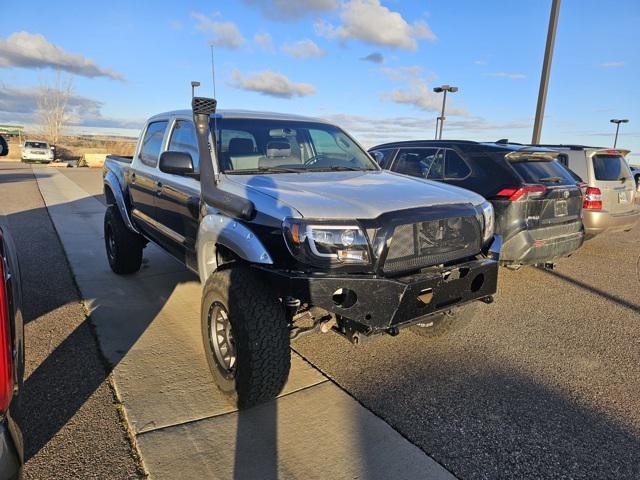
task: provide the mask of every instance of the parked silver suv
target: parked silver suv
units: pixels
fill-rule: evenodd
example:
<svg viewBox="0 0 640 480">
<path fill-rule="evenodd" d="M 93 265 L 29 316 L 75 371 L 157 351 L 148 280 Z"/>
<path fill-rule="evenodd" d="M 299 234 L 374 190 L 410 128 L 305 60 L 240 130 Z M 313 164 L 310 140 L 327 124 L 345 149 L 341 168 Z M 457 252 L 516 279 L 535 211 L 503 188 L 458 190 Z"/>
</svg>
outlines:
<svg viewBox="0 0 640 480">
<path fill-rule="evenodd" d="M 622 149 L 612 149 L 571 145 L 543 145 L 561 152 L 558 160 L 581 177 L 587 185 L 583 205 L 583 221 L 588 238 L 607 231 L 630 231 L 640 219 L 640 209 L 635 204 L 636 184 L 625 158 L 629 151 Z"/>
</svg>

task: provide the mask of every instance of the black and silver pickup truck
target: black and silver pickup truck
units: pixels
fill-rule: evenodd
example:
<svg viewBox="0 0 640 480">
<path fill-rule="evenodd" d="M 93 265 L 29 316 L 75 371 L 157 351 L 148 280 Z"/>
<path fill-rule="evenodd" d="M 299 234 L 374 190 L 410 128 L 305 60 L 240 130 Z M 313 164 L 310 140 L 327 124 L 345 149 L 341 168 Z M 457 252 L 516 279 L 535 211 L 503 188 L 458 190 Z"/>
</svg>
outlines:
<svg viewBox="0 0 640 480">
<path fill-rule="evenodd" d="M 469 321 L 477 301 L 491 302 L 496 289 L 500 237 L 494 238 L 493 207 L 480 196 L 465 189 L 382 171 L 362 147 L 340 128 L 321 120 L 297 116 L 239 111 L 216 111 L 216 100 L 196 97 L 190 110 L 158 114 L 147 121 L 133 157 L 108 157 L 104 167 L 104 190 L 108 205 L 104 225 L 106 251 L 112 270 L 121 275 L 139 271 L 146 242 L 155 242 L 197 274 L 203 285 L 201 312 L 202 336 L 211 371 L 219 388 L 242 408 L 274 398 L 285 384 L 290 368 L 290 340 L 314 331 L 335 331 L 356 344 L 379 334 L 395 335 L 407 325 L 425 336 L 438 336 Z"/>
</svg>

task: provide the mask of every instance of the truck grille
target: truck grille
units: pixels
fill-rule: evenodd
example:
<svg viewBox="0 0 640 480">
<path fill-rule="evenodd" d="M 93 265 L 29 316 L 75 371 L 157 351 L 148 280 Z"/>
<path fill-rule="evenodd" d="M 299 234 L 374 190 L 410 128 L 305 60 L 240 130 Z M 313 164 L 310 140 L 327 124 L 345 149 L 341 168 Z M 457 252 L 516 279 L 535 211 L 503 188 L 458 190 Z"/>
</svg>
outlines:
<svg viewBox="0 0 640 480">
<path fill-rule="evenodd" d="M 383 272 L 389 274 L 418 269 L 476 255 L 481 251 L 481 235 L 479 223 L 476 217 L 455 217 L 408 224 L 403 224 L 395 227 L 383 268 Z"/>
</svg>

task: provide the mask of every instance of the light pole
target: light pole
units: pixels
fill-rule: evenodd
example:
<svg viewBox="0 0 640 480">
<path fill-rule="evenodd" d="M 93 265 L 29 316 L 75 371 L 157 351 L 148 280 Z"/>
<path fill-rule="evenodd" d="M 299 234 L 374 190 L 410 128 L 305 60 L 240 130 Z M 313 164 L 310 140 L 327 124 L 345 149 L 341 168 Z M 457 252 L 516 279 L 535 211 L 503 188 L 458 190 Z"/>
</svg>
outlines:
<svg viewBox="0 0 640 480">
<path fill-rule="evenodd" d="M 200 86 L 200 82 L 198 81 L 191 81 L 192 93 L 192 99 L 195 95 L 195 88 Z"/>
<path fill-rule="evenodd" d="M 447 85 L 441 85 L 443 86 L 433 88 L 434 93 L 444 93 L 442 107 L 441 116 L 436 118 L 436 140 L 441 140 L 442 136 L 443 126 L 445 118 L 445 112 L 447 93 L 448 92 L 454 93 L 458 91 L 458 87 Z M 438 131 L 438 121 L 440 121 L 439 130 L 439 134 Z"/>
<path fill-rule="evenodd" d="M 613 148 L 615 149 L 616 148 L 619 129 L 621 123 L 628 123 L 629 119 L 611 119 L 610 122 L 616 124 L 616 130 Z"/>
<path fill-rule="evenodd" d="M 540 141 L 545 107 L 554 46 L 560 7 L 560 0 L 553 0 L 550 15 L 545 51 L 540 83 L 536 112 L 532 137 L 532 144 L 539 144 Z"/>
</svg>

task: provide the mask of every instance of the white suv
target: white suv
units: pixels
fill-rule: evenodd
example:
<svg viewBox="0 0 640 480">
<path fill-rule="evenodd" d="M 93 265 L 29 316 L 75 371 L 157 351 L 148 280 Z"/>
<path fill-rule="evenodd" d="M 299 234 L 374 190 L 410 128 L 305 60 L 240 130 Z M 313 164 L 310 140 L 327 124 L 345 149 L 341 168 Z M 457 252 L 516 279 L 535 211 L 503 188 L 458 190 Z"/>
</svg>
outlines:
<svg viewBox="0 0 640 480">
<path fill-rule="evenodd" d="M 21 158 L 22 162 L 36 162 L 49 163 L 54 160 L 54 155 L 51 148 L 47 142 L 27 140 L 23 145 Z"/>
</svg>

